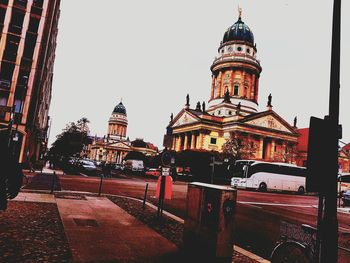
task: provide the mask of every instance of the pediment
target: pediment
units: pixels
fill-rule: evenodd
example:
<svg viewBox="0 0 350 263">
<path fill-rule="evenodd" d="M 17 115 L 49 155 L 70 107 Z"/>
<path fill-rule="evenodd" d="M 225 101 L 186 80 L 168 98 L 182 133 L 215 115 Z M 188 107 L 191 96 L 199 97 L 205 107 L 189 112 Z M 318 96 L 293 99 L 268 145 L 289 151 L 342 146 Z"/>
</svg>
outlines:
<svg viewBox="0 0 350 263">
<path fill-rule="evenodd" d="M 126 149 L 130 149 L 130 146 L 127 145 L 121 142 L 116 142 L 118 143 L 113 143 L 108 146 L 111 147 Z"/>
<path fill-rule="evenodd" d="M 185 125 L 193 123 L 198 122 L 198 119 L 193 116 L 189 113 L 185 111 L 177 118 L 172 126 L 173 127 L 182 126 L 180 125 Z"/>
<path fill-rule="evenodd" d="M 263 116 L 255 119 L 249 120 L 243 123 L 259 127 L 268 128 L 274 130 L 285 132 L 293 133 L 294 132 L 288 124 L 288 126 L 282 122 L 277 118 L 271 114 L 272 115 Z"/>
</svg>

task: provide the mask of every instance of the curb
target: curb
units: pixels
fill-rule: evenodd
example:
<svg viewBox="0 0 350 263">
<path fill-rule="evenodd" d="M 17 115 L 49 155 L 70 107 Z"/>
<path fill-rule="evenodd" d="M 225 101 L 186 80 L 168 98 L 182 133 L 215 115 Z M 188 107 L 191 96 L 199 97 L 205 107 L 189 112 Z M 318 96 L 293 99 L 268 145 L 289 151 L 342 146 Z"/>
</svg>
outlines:
<svg viewBox="0 0 350 263">
<path fill-rule="evenodd" d="M 260 257 L 242 248 L 235 245 L 234 246 L 234 250 L 241 254 L 242 254 L 247 257 L 260 263 L 270 263 L 270 261 Z"/>
<path fill-rule="evenodd" d="M 271 262 L 254 254 L 236 245 L 234 245 L 234 250 L 239 253 L 247 257 L 260 263 L 269 263 Z M 167 216 L 180 223 L 184 224 L 184 220 L 181 218 L 163 209 L 163 213 Z M 137 201 L 142 203 L 144 201 L 143 200 L 132 197 L 125 196 L 121 195 L 107 194 L 102 194 L 101 197 L 103 196 L 106 197 L 111 196 L 125 198 Z M 67 193 L 84 194 L 88 194 L 97 195 L 97 193 L 88 192 L 80 191 L 68 191 L 64 190 L 62 191 L 54 191 L 54 193 Z M 49 193 L 50 195 L 50 191 L 44 190 L 34 190 L 26 189 L 25 191 L 21 191 L 21 192 L 34 193 L 38 192 L 41 193 Z M 157 206 L 156 206 L 151 203 L 147 201 L 146 200 L 146 205 L 153 209 L 157 210 Z"/>
</svg>

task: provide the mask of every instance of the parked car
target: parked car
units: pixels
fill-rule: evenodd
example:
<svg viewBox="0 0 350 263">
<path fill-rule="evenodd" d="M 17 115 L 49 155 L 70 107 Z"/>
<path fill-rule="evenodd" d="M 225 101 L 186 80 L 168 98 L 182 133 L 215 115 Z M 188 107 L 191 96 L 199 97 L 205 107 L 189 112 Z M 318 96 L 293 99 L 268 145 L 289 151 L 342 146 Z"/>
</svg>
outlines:
<svg viewBox="0 0 350 263">
<path fill-rule="evenodd" d="M 86 173 L 92 174 L 96 172 L 97 170 L 97 168 L 95 164 L 91 161 L 85 160 L 81 160 L 79 164 L 80 168 L 83 173 L 85 172 Z"/>
<path fill-rule="evenodd" d="M 142 160 L 126 160 L 124 164 L 124 170 L 134 172 L 143 172 L 144 170 L 144 165 Z"/>
<path fill-rule="evenodd" d="M 124 170 L 124 166 L 121 164 L 115 164 L 114 169 L 119 171 L 123 171 Z"/>
<path fill-rule="evenodd" d="M 151 168 L 145 172 L 146 175 L 151 176 L 160 176 L 161 174 L 161 173 L 160 169 L 152 168 Z"/>
<path fill-rule="evenodd" d="M 342 196 L 343 204 L 347 206 L 350 205 L 350 190 L 348 190 L 342 194 Z"/>
</svg>

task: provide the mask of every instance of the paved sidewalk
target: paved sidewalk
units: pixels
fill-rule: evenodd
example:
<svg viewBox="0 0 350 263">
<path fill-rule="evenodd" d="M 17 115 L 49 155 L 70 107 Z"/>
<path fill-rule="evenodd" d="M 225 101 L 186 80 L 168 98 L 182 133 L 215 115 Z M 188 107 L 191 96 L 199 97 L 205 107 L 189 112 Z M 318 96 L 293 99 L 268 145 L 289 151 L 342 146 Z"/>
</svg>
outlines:
<svg viewBox="0 0 350 263">
<path fill-rule="evenodd" d="M 104 197 L 90 197 L 86 196 L 84 200 L 76 200 L 57 198 L 57 204 L 67 237 L 70 246 L 72 251 L 73 257 L 76 262 L 119 261 L 145 261 L 161 259 L 177 251 L 177 247 L 172 243 L 127 213 L 108 199 Z"/>
</svg>

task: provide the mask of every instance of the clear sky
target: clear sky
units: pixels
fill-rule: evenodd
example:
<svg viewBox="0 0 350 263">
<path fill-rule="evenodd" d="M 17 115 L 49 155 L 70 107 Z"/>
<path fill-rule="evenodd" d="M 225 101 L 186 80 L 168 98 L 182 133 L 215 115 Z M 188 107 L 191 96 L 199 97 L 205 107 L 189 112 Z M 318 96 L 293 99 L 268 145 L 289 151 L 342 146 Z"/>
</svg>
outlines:
<svg viewBox="0 0 350 263">
<path fill-rule="evenodd" d="M 297 115 L 299 128 L 308 127 L 310 116 L 323 117 L 328 113 L 332 10 L 333 0 L 269 0 L 263 1 L 243 0 L 239 1 L 225 0 L 216 1 L 184 0 L 171 1 L 157 0 L 140 1 L 90 0 L 61 1 L 61 12 L 57 45 L 52 98 L 50 113 L 52 120 L 50 143 L 54 141 L 56 135 L 60 133 L 67 123 L 85 117 L 90 120 L 91 135 L 104 136 L 107 132 L 108 120 L 115 106 L 122 100 L 126 107 L 129 124 L 127 134 L 131 140 L 138 138 L 154 143 L 161 148 L 166 126 L 169 122 L 171 112 L 175 116 L 184 107 L 186 93 L 190 94 L 191 107 L 194 108 L 197 101 L 209 101 L 211 82 L 210 68 L 225 30 L 237 20 L 238 16 L 237 8 L 239 4 L 243 10 L 242 19 L 253 31 L 258 51 L 257 55 L 263 69 L 260 79 L 259 90 L 259 110 L 265 111 L 268 93 L 272 93 L 273 110 L 290 123 Z M 342 44 L 340 121 L 343 125 L 343 141 L 350 142 L 350 73 L 350 37 L 349 33 L 350 23 L 350 1 L 342 1 Z"/>
</svg>

